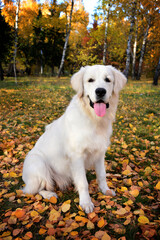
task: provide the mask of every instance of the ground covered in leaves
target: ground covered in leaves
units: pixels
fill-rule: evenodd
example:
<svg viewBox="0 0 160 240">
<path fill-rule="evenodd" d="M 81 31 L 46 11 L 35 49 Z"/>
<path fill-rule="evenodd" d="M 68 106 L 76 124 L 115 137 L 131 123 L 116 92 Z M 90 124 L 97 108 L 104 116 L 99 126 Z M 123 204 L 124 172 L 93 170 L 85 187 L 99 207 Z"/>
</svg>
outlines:
<svg viewBox="0 0 160 240">
<path fill-rule="evenodd" d="M 90 194 L 95 206 L 94 212 L 86 215 L 79 206 L 78 195 L 72 186 L 65 192 L 57 191 L 59 197 L 57 201 L 53 196 L 50 200 L 42 199 L 41 195 L 24 195 L 20 189 L 23 185 L 22 176 L 23 161 L 27 153 L 34 145 L 36 141 L 43 132 L 45 126 L 53 120 L 59 117 L 63 113 L 73 94 L 68 78 L 57 79 L 53 78 L 44 79 L 36 78 L 24 79 L 18 79 L 19 83 L 16 87 L 11 78 L 0 84 L 0 239 L 10 240 L 14 239 L 18 240 L 25 239 L 43 239 L 47 240 L 62 239 L 81 239 L 104 240 L 117 239 L 121 240 L 144 239 L 160 239 L 160 150 L 159 144 L 160 136 L 160 88 L 152 86 L 150 82 L 129 82 L 121 94 L 120 99 L 116 122 L 114 124 L 114 132 L 111 141 L 112 143 L 106 155 L 106 162 L 107 180 L 109 187 L 115 190 L 117 194 L 115 197 L 108 197 L 99 192 L 95 177 L 95 172 L 93 171 L 86 173 L 89 181 Z"/>
</svg>

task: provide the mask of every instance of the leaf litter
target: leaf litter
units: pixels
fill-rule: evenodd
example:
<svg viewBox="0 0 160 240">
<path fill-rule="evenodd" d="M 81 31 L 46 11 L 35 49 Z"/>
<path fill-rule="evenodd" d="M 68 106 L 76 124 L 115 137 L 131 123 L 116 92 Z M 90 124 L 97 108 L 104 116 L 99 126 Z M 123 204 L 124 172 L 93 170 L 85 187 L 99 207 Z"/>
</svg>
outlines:
<svg viewBox="0 0 160 240">
<path fill-rule="evenodd" d="M 104 240 L 117 239 L 121 240 L 132 239 L 160 239 L 160 220 L 159 216 L 160 190 L 160 163 L 159 165 L 160 155 L 159 141 L 160 137 L 159 116 L 159 106 L 160 98 L 157 88 L 151 89 L 148 83 L 142 85 L 134 82 L 134 92 L 132 91 L 133 83 L 129 83 L 122 93 L 117 114 L 117 120 L 114 125 L 114 132 L 111 141 L 112 143 L 106 154 L 106 164 L 107 180 L 109 187 L 116 191 L 116 197 L 106 196 L 99 192 L 95 176 L 95 172 L 91 171 L 88 175 L 90 195 L 95 206 L 94 213 L 85 214 L 79 205 L 78 195 L 72 186 L 65 192 L 57 192 L 59 198 L 52 197 L 50 200 L 44 199 L 39 195 L 24 194 L 20 189 L 23 184 L 21 177 L 24 159 L 27 153 L 34 145 L 39 136 L 43 133 L 45 125 L 46 125 L 61 115 L 65 109 L 74 93 L 69 86 L 67 77 L 58 83 L 55 77 L 52 84 L 46 80 L 47 88 L 42 87 L 44 83 L 34 83 L 34 91 L 32 85 L 27 86 L 23 85 L 16 87 L 0 89 L 1 93 L 0 98 L 1 103 L 0 108 L 1 117 L 0 128 L 1 133 L 0 138 L 0 212 L 0 239 L 8 240 L 35 239 L 43 239 L 47 240 L 58 239 L 81 239 Z M 142 91 L 143 95 L 138 94 Z M 138 102 L 136 99 L 137 94 L 138 96 Z"/>
</svg>

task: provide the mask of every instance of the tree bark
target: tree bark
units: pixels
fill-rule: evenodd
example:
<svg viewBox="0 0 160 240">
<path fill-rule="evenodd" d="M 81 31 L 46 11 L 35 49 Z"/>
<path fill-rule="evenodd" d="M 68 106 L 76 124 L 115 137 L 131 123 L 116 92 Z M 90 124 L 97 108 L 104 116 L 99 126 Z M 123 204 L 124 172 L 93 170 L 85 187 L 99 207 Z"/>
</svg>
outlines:
<svg viewBox="0 0 160 240">
<path fill-rule="evenodd" d="M 15 83 L 17 84 L 17 79 L 16 64 L 17 51 L 18 39 L 18 26 L 19 12 L 20 4 L 20 0 L 17 0 L 16 16 L 15 23 L 15 43 L 14 54 L 13 58 L 14 66 Z"/>
<path fill-rule="evenodd" d="M 68 31 L 66 33 L 66 37 L 64 46 L 63 50 L 62 57 L 58 73 L 58 77 L 62 76 L 61 75 L 61 74 L 63 67 L 66 53 L 68 42 L 71 29 L 72 16 L 74 4 L 74 0 L 72 0 L 71 5 L 70 18 L 68 27 Z"/>
<path fill-rule="evenodd" d="M 0 80 L 3 81 L 4 79 L 3 70 L 1 60 L 0 62 Z"/>
<path fill-rule="evenodd" d="M 137 0 L 135 0 L 133 3 L 132 12 L 131 21 L 129 35 L 127 44 L 126 55 L 127 55 L 126 62 L 126 66 L 124 72 L 124 76 L 125 74 L 126 78 L 128 78 L 129 72 L 130 62 L 131 50 L 131 46 L 132 34 L 134 29 L 135 21 L 135 17 L 137 4 Z"/>
<path fill-rule="evenodd" d="M 145 53 L 146 45 L 146 43 L 147 39 L 150 26 L 151 21 L 149 18 L 149 21 L 146 31 L 144 35 L 143 40 L 141 51 L 139 63 L 138 71 L 137 80 L 140 80 L 141 77 L 142 67 L 143 62 Z"/>
<path fill-rule="evenodd" d="M 135 70 L 136 58 L 137 44 L 138 30 L 138 24 L 136 27 L 135 38 L 133 48 L 133 54 L 132 69 L 132 78 L 134 81 L 135 77 Z"/>
<path fill-rule="evenodd" d="M 159 61 L 157 66 L 155 72 L 153 80 L 153 85 L 157 86 L 158 84 L 158 79 L 160 75 L 160 59 L 159 57 Z"/>
<path fill-rule="evenodd" d="M 106 60 L 107 46 L 107 35 L 108 31 L 109 19 L 109 12 L 110 4 L 108 3 L 106 7 L 106 15 L 105 30 L 104 44 L 103 53 L 103 65 L 106 65 Z"/>
</svg>

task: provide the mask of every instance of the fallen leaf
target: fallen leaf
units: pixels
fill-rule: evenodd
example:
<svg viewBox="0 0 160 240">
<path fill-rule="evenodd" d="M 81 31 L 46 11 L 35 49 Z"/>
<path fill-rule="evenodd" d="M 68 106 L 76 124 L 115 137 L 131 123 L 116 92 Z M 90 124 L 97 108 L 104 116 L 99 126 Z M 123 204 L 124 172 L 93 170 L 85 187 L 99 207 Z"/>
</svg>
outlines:
<svg viewBox="0 0 160 240">
<path fill-rule="evenodd" d="M 71 205 L 70 206 L 70 201 L 70 200 L 63 203 L 61 209 L 62 209 L 62 213 L 63 211 L 64 213 L 68 211 L 70 209 Z"/>
<path fill-rule="evenodd" d="M 23 229 L 14 229 L 12 233 L 14 235 L 12 236 L 17 236 L 22 230 Z"/>
<path fill-rule="evenodd" d="M 156 184 L 155 188 L 158 190 L 160 190 L 160 181 Z"/>
<path fill-rule="evenodd" d="M 19 208 L 15 210 L 17 211 L 14 212 L 14 215 L 18 218 L 20 218 L 24 217 L 25 213 L 26 214 L 25 210 Z"/>
<path fill-rule="evenodd" d="M 53 196 L 49 199 L 49 203 L 50 202 L 54 204 L 58 203 L 57 202 L 57 198 L 54 196 Z"/>
<path fill-rule="evenodd" d="M 103 238 L 102 236 L 101 240 L 111 240 L 111 237 L 106 233 L 104 233 Z"/>
<path fill-rule="evenodd" d="M 102 218 L 98 221 L 97 225 L 100 229 L 101 228 L 104 226 L 105 222 L 103 217 L 100 217 Z"/>
<path fill-rule="evenodd" d="M 137 197 L 139 194 L 139 190 L 137 189 L 135 189 L 128 192 L 134 197 Z"/>
<path fill-rule="evenodd" d="M 95 228 L 94 222 L 93 224 L 90 220 L 89 220 L 87 224 L 87 229 L 90 230 Z"/>
<path fill-rule="evenodd" d="M 142 224 L 146 224 L 149 223 L 149 219 L 145 216 L 141 215 L 143 216 L 141 216 L 138 218 L 138 222 Z"/>
<path fill-rule="evenodd" d="M 121 215 L 125 215 L 127 212 L 125 208 L 121 208 L 117 210 L 116 213 L 117 214 L 121 216 Z"/>
</svg>

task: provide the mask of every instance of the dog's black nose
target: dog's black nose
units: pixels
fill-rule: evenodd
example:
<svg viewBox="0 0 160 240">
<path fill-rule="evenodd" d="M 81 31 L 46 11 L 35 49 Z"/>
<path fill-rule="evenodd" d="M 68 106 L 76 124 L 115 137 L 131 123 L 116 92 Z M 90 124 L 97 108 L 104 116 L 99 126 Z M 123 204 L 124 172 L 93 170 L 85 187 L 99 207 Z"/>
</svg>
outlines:
<svg viewBox="0 0 160 240">
<path fill-rule="evenodd" d="M 97 96 L 97 97 L 101 98 L 102 97 L 106 94 L 106 90 L 103 88 L 97 88 L 95 91 L 95 92 Z"/>
</svg>

